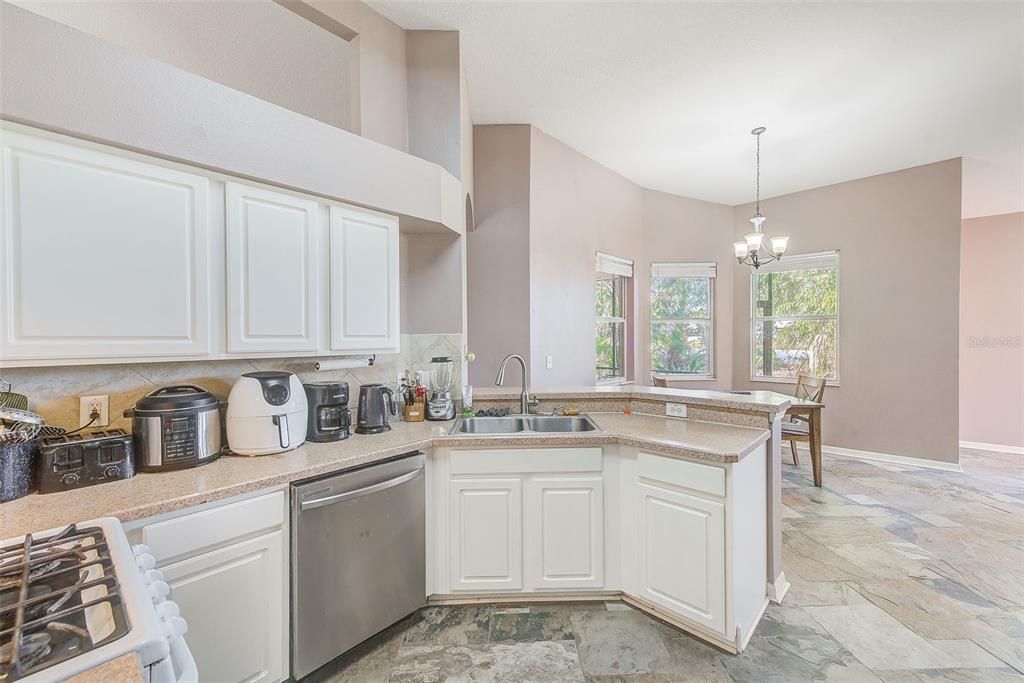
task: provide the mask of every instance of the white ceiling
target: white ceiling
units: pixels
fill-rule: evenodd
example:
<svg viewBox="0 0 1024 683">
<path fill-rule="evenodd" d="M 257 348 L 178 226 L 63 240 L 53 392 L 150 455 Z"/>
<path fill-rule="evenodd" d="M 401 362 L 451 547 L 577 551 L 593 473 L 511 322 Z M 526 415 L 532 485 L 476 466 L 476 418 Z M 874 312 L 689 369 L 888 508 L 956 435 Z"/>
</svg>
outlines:
<svg viewBox="0 0 1024 683">
<path fill-rule="evenodd" d="M 762 139 L 762 196 L 771 196 L 960 156 L 965 156 L 965 216 L 1024 210 L 1024 3 L 892 3 L 500 2 L 369 0 L 371 6 L 405 28 L 460 30 L 474 124 L 530 123 L 647 188 L 734 205 L 753 200 L 753 126 L 769 128 Z"/>
</svg>

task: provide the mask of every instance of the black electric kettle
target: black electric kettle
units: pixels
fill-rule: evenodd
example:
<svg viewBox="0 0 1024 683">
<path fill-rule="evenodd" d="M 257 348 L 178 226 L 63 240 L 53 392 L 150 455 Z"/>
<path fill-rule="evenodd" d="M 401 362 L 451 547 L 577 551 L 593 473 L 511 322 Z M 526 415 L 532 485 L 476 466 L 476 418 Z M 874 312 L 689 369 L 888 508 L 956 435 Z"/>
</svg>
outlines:
<svg viewBox="0 0 1024 683">
<path fill-rule="evenodd" d="M 388 411 L 392 415 L 397 415 L 397 403 L 393 391 L 381 383 L 360 385 L 359 392 L 356 433 L 361 434 L 378 434 L 392 429 L 388 422 Z"/>
</svg>

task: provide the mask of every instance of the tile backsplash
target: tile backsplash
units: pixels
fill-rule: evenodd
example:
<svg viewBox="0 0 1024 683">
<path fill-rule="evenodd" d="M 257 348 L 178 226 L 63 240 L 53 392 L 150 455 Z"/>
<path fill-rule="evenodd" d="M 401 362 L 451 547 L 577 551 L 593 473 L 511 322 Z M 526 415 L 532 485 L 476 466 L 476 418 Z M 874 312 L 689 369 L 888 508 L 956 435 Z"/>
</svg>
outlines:
<svg viewBox="0 0 1024 683">
<path fill-rule="evenodd" d="M 133 364 L 0 369 L 0 378 L 12 383 L 13 391 L 28 396 L 31 410 L 42 415 L 48 423 L 70 429 L 79 426 L 79 397 L 85 395 L 109 395 L 110 426 L 130 429 L 130 421 L 122 417 L 123 410 L 133 406 L 139 398 L 159 387 L 175 384 L 197 384 L 225 400 L 234 382 L 241 374 L 257 370 L 281 370 L 293 372 L 303 381 L 343 380 L 349 382 L 351 407 L 355 408 L 360 384 L 379 382 L 395 388 L 398 372 L 408 369 L 412 372 L 429 369 L 430 358 L 437 356 L 451 356 L 455 364 L 455 394 L 459 395 L 462 346 L 462 334 L 435 335 L 434 334 L 401 335 L 399 354 L 378 354 L 373 367 L 318 372 L 313 369 L 315 358 L 226 360 Z"/>
</svg>

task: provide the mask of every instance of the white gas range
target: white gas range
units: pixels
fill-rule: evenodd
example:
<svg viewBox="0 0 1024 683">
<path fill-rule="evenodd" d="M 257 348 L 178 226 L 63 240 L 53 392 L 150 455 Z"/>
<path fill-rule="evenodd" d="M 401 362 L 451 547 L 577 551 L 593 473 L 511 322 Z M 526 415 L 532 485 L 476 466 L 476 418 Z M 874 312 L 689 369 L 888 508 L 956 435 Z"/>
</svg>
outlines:
<svg viewBox="0 0 1024 683">
<path fill-rule="evenodd" d="M 61 681 L 134 652 L 143 668 L 143 679 L 152 683 L 195 683 L 198 679 L 195 663 L 183 637 L 188 628 L 175 603 L 168 599 L 169 589 L 146 546 L 131 546 L 117 518 L 100 518 L 0 542 L 0 683 Z"/>
</svg>

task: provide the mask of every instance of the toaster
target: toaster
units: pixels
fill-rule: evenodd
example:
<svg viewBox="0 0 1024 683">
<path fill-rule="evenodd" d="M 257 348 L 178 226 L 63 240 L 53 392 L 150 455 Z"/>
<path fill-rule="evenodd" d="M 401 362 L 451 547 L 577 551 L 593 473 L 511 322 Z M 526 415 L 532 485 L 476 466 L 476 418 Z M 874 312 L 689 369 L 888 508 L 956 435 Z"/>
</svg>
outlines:
<svg viewBox="0 0 1024 683">
<path fill-rule="evenodd" d="M 39 456 L 37 464 L 38 489 L 40 493 L 53 493 L 133 477 L 135 472 L 132 436 L 123 429 L 107 429 L 42 438 L 39 443 Z"/>
<path fill-rule="evenodd" d="M 292 373 L 276 371 L 261 371 L 243 374 L 234 384 L 229 394 L 226 421 L 228 446 L 233 453 L 253 456 L 283 452 L 296 448 L 305 441 L 307 428 L 307 397 L 300 380 Z"/>
</svg>

